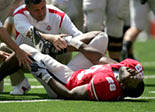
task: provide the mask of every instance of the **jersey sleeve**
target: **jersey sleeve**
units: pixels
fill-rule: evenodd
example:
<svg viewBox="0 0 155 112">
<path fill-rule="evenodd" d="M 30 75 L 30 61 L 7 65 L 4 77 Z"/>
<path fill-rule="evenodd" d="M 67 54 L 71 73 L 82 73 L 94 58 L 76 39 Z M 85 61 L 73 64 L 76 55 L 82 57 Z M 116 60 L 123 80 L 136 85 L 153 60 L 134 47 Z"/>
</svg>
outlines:
<svg viewBox="0 0 155 112">
<path fill-rule="evenodd" d="M 107 101 L 112 100 L 118 100 L 122 95 L 122 93 L 120 87 L 118 83 L 113 76 L 112 78 L 111 76 L 101 72 L 98 73 L 94 76 L 90 82 L 87 87 L 87 92 L 90 99 L 91 100 L 104 101 L 109 100 Z"/>
<path fill-rule="evenodd" d="M 21 14 L 16 14 L 14 17 L 14 21 L 15 27 L 18 33 L 19 32 L 20 33 L 26 37 L 27 33 L 30 29 L 30 28 L 34 27 L 29 23 L 29 21 L 25 15 Z"/>
<path fill-rule="evenodd" d="M 74 25 L 66 13 L 65 15 L 62 22 L 61 29 L 63 32 L 64 33 L 66 33 L 74 37 L 79 35 L 83 33 L 82 32 L 78 30 L 76 26 Z"/>
</svg>

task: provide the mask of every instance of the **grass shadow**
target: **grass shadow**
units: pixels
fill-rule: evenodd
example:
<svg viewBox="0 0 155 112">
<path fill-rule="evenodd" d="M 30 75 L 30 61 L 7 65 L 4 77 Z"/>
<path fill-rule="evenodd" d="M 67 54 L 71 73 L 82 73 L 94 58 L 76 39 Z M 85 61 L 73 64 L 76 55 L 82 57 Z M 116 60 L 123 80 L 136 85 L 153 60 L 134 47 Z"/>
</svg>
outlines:
<svg viewBox="0 0 155 112">
<path fill-rule="evenodd" d="M 0 93 L 0 99 L 1 101 L 8 100 L 33 100 L 36 99 L 34 100 L 39 99 L 50 99 L 47 94 L 39 93 L 29 93 L 22 95 L 10 95 L 9 92 L 2 92 L 4 93 Z"/>
</svg>

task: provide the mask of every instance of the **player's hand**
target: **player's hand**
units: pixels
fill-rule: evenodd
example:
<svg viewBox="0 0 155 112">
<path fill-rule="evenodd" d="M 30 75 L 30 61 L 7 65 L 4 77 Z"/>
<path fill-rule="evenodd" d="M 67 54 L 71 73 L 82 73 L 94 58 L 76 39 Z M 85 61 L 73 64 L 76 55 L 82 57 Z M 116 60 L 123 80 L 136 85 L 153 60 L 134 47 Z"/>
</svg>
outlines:
<svg viewBox="0 0 155 112">
<path fill-rule="evenodd" d="M 43 38 L 48 41 L 52 43 L 52 45 L 57 49 L 55 50 L 61 51 L 61 50 L 66 48 L 67 47 L 67 43 L 64 39 L 64 37 L 69 36 L 66 34 L 61 34 L 57 35 L 49 34 L 44 34 L 40 32 L 39 33 L 41 37 L 42 38 Z"/>
<path fill-rule="evenodd" d="M 67 35 L 62 34 L 64 35 L 59 35 L 45 34 L 38 31 L 34 28 L 32 31 L 32 37 L 31 35 L 33 43 L 36 49 L 37 49 L 44 54 L 47 54 L 53 57 L 55 57 L 57 55 L 62 54 L 66 52 L 67 52 L 67 47 L 66 49 L 67 45 L 67 43 L 65 40 L 65 46 L 61 47 L 61 45 L 58 45 L 62 48 L 64 49 L 59 49 L 59 50 L 55 47 L 59 43 L 56 43 L 56 44 L 54 47 L 53 42 L 57 42 L 57 40 L 60 38 L 62 38 Z M 63 39 L 62 41 L 64 41 Z M 61 39 L 60 40 L 61 42 Z"/>
<path fill-rule="evenodd" d="M 16 54 L 16 56 L 19 62 L 19 66 L 21 66 L 22 65 L 30 70 L 30 64 L 32 64 L 32 62 L 30 58 L 28 57 L 32 55 L 31 54 L 24 51 L 20 49 L 15 52 Z"/>
<path fill-rule="evenodd" d="M 55 35 L 55 37 L 52 42 L 56 49 L 60 51 L 65 48 L 67 47 L 67 42 L 62 38 L 67 36 L 67 34 L 61 34 L 59 35 Z"/>
<path fill-rule="evenodd" d="M 0 62 L 4 61 L 11 55 L 9 53 L 2 51 L 0 51 Z"/>
</svg>

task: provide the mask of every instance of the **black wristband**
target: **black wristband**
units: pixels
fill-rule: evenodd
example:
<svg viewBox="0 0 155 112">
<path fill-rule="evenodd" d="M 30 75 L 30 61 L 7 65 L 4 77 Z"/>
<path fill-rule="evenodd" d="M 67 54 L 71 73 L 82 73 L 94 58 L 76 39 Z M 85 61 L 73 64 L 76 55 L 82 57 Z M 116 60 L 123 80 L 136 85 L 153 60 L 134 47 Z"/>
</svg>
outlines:
<svg viewBox="0 0 155 112">
<path fill-rule="evenodd" d="M 130 49 L 133 43 L 130 41 L 123 41 L 123 48 L 124 48 L 128 50 Z"/>
</svg>

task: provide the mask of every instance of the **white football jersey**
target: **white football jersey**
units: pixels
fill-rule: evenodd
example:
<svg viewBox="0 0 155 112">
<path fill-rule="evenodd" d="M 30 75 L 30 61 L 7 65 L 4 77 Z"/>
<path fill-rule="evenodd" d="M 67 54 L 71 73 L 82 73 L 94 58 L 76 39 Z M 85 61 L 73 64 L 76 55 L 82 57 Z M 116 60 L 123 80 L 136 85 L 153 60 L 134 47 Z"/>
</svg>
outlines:
<svg viewBox="0 0 155 112">
<path fill-rule="evenodd" d="M 18 33 L 24 35 L 25 37 L 27 33 L 32 26 L 36 27 L 36 28 L 42 32 L 50 34 L 55 34 L 64 33 L 73 36 L 73 37 L 78 35 L 82 34 L 82 32 L 78 30 L 75 26 L 71 21 L 69 17 L 62 11 L 52 5 L 47 5 L 46 14 L 44 20 L 38 22 L 38 21 L 33 18 L 26 8 L 26 7 L 27 6 L 23 5 L 21 6 L 15 10 L 14 15 L 14 21 L 15 27 Z"/>
</svg>

